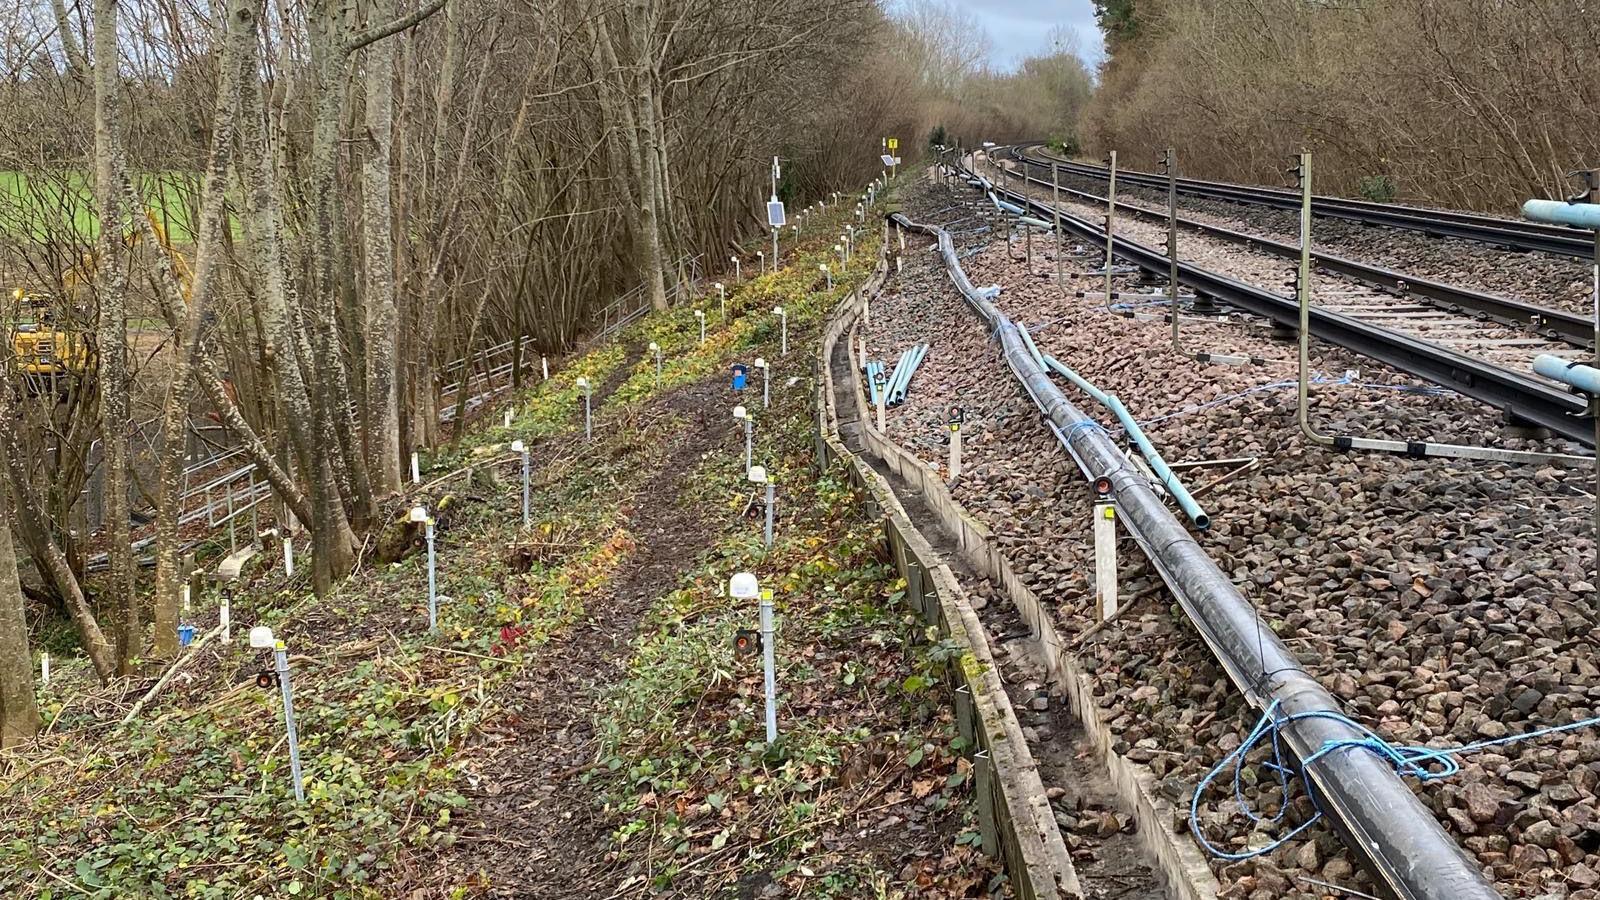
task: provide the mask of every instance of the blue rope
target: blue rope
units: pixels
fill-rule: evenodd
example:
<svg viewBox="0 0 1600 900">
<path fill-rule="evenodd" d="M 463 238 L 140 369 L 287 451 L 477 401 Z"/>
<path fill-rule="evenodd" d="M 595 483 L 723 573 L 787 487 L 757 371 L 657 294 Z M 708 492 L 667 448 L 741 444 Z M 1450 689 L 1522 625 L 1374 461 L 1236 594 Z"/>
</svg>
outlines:
<svg viewBox="0 0 1600 900">
<path fill-rule="evenodd" d="M 1368 728 L 1335 711 L 1316 711 L 1278 717 L 1279 701 L 1274 700 L 1240 746 L 1226 756 L 1198 783 L 1190 802 L 1189 827 L 1196 840 L 1213 856 L 1233 862 L 1267 855 L 1286 844 L 1323 817 L 1320 807 L 1304 822 L 1260 848 L 1233 853 L 1218 848 L 1204 837 L 1199 822 L 1199 807 L 1205 790 L 1233 763 L 1233 799 L 1254 825 L 1281 823 L 1290 805 L 1290 779 L 1303 779 L 1304 770 L 1331 753 L 1346 749 L 1361 749 L 1384 759 L 1403 777 L 1412 777 L 1423 783 L 1452 777 L 1460 772 L 1459 756 L 1488 749 L 1600 725 L 1600 715 L 1566 724 L 1450 748 L 1392 744 Z M 1297 771 L 1286 761 L 1280 730 L 1293 722 L 1322 718 L 1356 729 L 1363 737 L 1324 742 L 1323 746 L 1309 755 Z M 1257 814 L 1244 797 L 1242 783 L 1246 756 L 1270 734 L 1271 759 L 1262 763 L 1278 780 L 1281 800 L 1277 813 L 1269 817 Z"/>
<path fill-rule="evenodd" d="M 1074 435 L 1080 431 L 1091 432 L 1098 432 L 1102 434 L 1107 434 L 1106 430 L 1096 421 L 1089 419 L 1084 419 L 1073 423 L 1068 427 L 1064 435 L 1063 440 L 1070 441 Z"/>
</svg>

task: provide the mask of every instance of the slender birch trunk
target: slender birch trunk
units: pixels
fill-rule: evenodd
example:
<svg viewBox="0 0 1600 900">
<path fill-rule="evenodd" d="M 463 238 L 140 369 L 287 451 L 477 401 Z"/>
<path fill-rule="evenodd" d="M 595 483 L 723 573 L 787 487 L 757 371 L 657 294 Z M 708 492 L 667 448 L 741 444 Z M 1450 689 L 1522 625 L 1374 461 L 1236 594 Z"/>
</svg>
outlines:
<svg viewBox="0 0 1600 900">
<path fill-rule="evenodd" d="M 243 60 L 256 33 L 256 10 L 247 0 L 234 0 L 226 14 L 225 34 L 220 53 L 217 100 L 212 129 L 212 146 L 202 188 L 198 243 L 187 309 L 174 333 L 173 357 L 163 414 L 165 442 L 159 463 L 162 502 L 157 513 L 155 621 L 155 655 L 169 658 L 178 652 L 177 632 L 182 573 L 178 557 L 179 547 L 178 519 L 187 444 L 182 437 L 192 394 L 192 382 L 214 317 L 209 308 L 225 226 L 223 212 L 233 147 Z"/>
<path fill-rule="evenodd" d="M 96 375 L 99 387 L 106 494 L 106 519 L 109 535 L 109 595 L 118 607 L 117 649 L 120 672 L 131 675 L 135 659 L 142 653 L 142 626 L 137 596 L 134 592 L 128 485 L 129 426 L 128 363 L 126 327 L 127 258 L 122 244 L 125 221 L 135 211 L 125 208 L 115 169 L 119 140 L 119 104 L 118 0 L 93 0 L 93 80 L 95 100 L 95 190 L 99 230 L 97 254 L 98 338 Z"/>
</svg>

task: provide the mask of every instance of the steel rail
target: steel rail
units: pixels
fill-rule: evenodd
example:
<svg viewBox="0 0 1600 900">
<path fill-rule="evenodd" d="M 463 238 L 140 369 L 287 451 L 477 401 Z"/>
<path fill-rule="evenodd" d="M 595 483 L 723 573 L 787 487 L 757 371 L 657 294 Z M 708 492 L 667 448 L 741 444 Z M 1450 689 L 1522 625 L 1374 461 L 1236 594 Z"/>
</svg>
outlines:
<svg viewBox="0 0 1600 900">
<path fill-rule="evenodd" d="M 1446 311 L 1474 314 L 1506 326 L 1521 328 L 1550 340 L 1561 341 L 1585 349 L 1593 349 L 1595 336 L 1594 321 L 1570 312 L 1410 275 L 1338 256 L 1314 251 L 1313 266 L 1404 296 L 1420 298 Z M 1300 252 L 1298 244 L 1289 244 L 1180 216 L 1176 221 L 1181 226 L 1225 241 L 1263 250 L 1273 255 L 1297 260 Z M 1169 219 L 1167 212 L 1131 203 L 1119 197 L 1118 209 L 1165 222 Z M 1060 192 L 1096 204 L 1105 205 L 1106 197 L 1062 186 Z M 1041 167 L 1049 165 L 1029 158 L 1021 147 L 1013 147 L 1012 158 L 1026 166 Z M 1025 173 L 1023 177 L 1030 183 L 1051 188 L 1047 180 Z"/>
<path fill-rule="evenodd" d="M 1312 335 L 1507 412 L 1514 419 L 1549 429 L 1552 433 L 1589 447 L 1595 444 L 1584 401 L 1559 388 L 1459 352 L 1320 307 L 1311 308 Z M 1298 328 L 1299 312 L 1297 301 L 1182 261 L 1177 267 L 1181 284 L 1283 325 Z M 1166 253 L 1128 239 L 1116 237 L 1113 252 L 1143 270 L 1166 277 L 1171 265 Z M 1063 211 L 1060 215 L 1062 226 L 1089 243 L 1103 245 L 1106 237 L 1101 228 Z M 995 185 L 992 189 L 1016 203 L 1046 216 L 1052 213 L 1045 203 Z"/>
<path fill-rule="evenodd" d="M 1067 399 L 1033 357 L 1016 326 L 964 275 L 949 232 L 895 215 L 891 218 L 903 227 L 935 235 L 949 276 L 1000 342 L 1006 363 L 1082 472 L 1092 482 L 1109 484 L 1122 522 L 1140 546 L 1235 685 L 1255 708 L 1265 711 L 1276 703 L 1283 716 L 1338 711 L 1337 701 L 1309 673 L 1198 543 L 1165 506 L 1148 479 L 1132 464 L 1102 428 Z M 1497 900 L 1500 896 L 1388 763 L 1361 749 L 1351 748 L 1324 754 L 1304 770 L 1305 783 L 1345 843 L 1382 884 L 1403 900 Z M 1309 759 L 1329 742 L 1359 739 L 1362 733 L 1341 718 L 1303 718 L 1283 725 L 1279 734 L 1299 759 Z"/>
<path fill-rule="evenodd" d="M 1576 229 L 1446 210 L 1436 210 L 1321 195 L 1313 198 L 1314 215 L 1420 232 L 1433 236 L 1453 238 L 1521 251 L 1533 251 L 1588 260 L 1594 251 L 1588 233 Z M 1177 184 L 1178 193 L 1230 202 L 1282 209 L 1297 209 L 1301 201 L 1296 191 L 1179 177 Z M 1105 180 L 1108 174 L 1103 167 L 1064 159 L 1042 150 L 1038 153 L 1070 174 Z M 1166 189 L 1165 175 L 1119 169 L 1116 177 L 1136 186 Z M 1042 147 L 1041 142 L 1017 146 Z"/>
</svg>

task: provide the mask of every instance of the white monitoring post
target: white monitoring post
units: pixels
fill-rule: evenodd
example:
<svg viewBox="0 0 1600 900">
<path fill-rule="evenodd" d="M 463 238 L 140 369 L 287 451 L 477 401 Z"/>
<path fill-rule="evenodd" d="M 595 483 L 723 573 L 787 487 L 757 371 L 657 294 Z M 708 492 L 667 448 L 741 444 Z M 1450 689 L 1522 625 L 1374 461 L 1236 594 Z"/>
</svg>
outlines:
<svg viewBox="0 0 1600 900">
<path fill-rule="evenodd" d="M 272 650 L 274 657 L 274 671 L 281 695 L 294 791 L 298 802 L 305 800 L 297 732 L 294 719 L 292 686 L 286 646 L 283 641 L 277 640 L 269 627 L 263 625 L 252 628 L 248 635 L 251 648 L 259 650 Z"/>
<path fill-rule="evenodd" d="M 521 498 L 522 522 L 524 529 L 531 524 L 530 462 L 530 451 L 522 440 L 514 440 L 511 445 L 511 450 L 520 455 L 521 469 Z"/>
<path fill-rule="evenodd" d="M 730 596 L 735 599 L 760 599 L 760 638 L 763 656 L 766 738 L 769 744 L 777 740 L 775 665 L 773 614 L 773 606 L 770 591 L 762 590 L 754 573 L 741 572 L 731 576 L 728 587 Z"/>
<path fill-rule="evenodd" d="M 949 415 L 948 426 L 950 431 L 949 450 L 948 477 L 952 484 L 958 479 L 961 472 L 961 445 L 962 437 L 961 428 L 964 421 L 964 409 L 960 407 L 953 407 Z"/>
<path fill-rule="evenodd" d="M 770 375 L 768 365 L 764 358 L 758 357 L 754 361 L 753 366 L 762 371 L 763 387 L 763 408 L 770 408 Z"/>
<path fill-rule="evenodd" d="M 787 352 L 787 317 L 785 309 L 782 305 L 773 308 L 773 313 L 779 317 L 780 321 L 780 332 L 781 336 L 780 355 L 786 356 Z"/>
<path fill-rule="evenodd" d="M 1118 608 L 1117 566 L 1116 551 L 1116 507 L 1108 492 L 1103 492 L 1093 505 L 1093 526 L 1095 569 L 1095 582 L 1099 621 L 1105 621 L 1114 617 Z"/>
<path fill-rule="evenodd" d="M 764 546 L 770 550 L 773 544 L 774 536 L 775 494 L 775 480 L 769 476 L 764 466 L 751 466 L 748 475 L 748 480 L 752 483 L 765 486 Z"/>
<path fill-rule="evenodd" d="M 736 405 L 733 411 L 733 417 L 737 420 L 742 420 L 744 425 L 745 447 L 745 470 L 747 474 L 751 471 L 752 462 L 753 440 L 753 419 L 743 405 Z"/>
<path fill-rule="evenodd" d="M 428 614 L 429 631 L 437 631 L 437 610 L 438 606 L 437 593 L 434 521 L 429 515 L 426 507 L 416 506 L 410 510 L 409 521 L 423 525 L 427 550 Z"/>
<path fill-rule="evenodd" d="M 726 289 L 724 284 L 717 281 L 714 285 L 719 294 L 719 301 L 720 317 L 723 322 L 727 322 L 726 297 Z"/>
<path fill-rule="evenodd" d="M 660 381 L 662 372 L 662 354 L 659 344 L 652 341 L 649 345 L 649 350 L 653 353 L 655 358 L 656 379 L 658 386 Z"/>
<path fill-rule="evenodd" d="M 583 390 L 584 394 L 585 432 L 586 439 L 592 439 L 592 391 L 590 382 L 585 376 L 579 376 L 576 380 L 576 386 Z"/>
<path fill-rule="evenodd" d="M 706 335 L 705 326 L 705 313 L 700 310 L 695 310 L 694 315 L 698 322 L 699 326 L 699 344 L 704 345 Z"/>
</svg>

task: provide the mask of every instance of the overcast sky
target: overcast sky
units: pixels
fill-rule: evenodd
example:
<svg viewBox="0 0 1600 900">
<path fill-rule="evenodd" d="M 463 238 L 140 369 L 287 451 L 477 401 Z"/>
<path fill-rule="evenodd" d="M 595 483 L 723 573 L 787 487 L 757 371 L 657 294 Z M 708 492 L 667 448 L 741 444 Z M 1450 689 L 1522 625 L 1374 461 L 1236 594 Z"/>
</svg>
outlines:
<svg viewBox="0 0 1600 900">
<path fill-rule="evenodd" d="M 1057 24 L 1066 25 L 1077 35 L 1079 53 L 1092 65 L 1098 62 L 1103 54 L 1103 42 L 1095 21 L 1091 0 L 954 0 L 955 4 L 971 12 L 985 27 L 993 43 L 992 65 L 1004 70 L 1012 69 L 1022 59 L 1048 50 L 1047 34 Z"/>
</svg>

